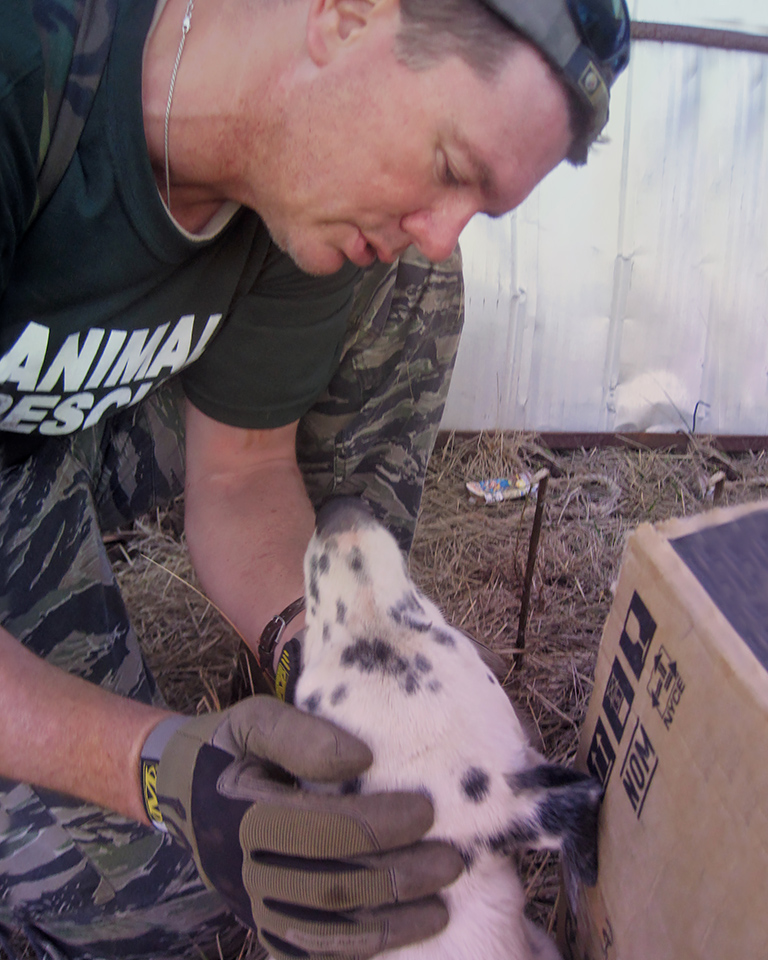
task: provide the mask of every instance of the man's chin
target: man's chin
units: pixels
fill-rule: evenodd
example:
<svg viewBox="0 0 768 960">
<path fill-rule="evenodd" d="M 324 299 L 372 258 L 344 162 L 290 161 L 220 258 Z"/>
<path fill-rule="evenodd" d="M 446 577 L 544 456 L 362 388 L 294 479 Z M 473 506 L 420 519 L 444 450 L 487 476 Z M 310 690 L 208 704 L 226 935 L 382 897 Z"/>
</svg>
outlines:
<svg viewBox="0 0 768 960">
<path fill-rule="evenodd" d="M 291 258 L 298 268 L 307 274 L 315 276 L 323 276 L 335 274 L 346 264 L 347 258 L 343 252 L 333 247 L 322 245 L 317 246 L 295 241 L 288 237 L 278 237 L 275 232 L 270 230 L 270 234 L 275 245 L 284 253 Z"/>
<path fill-rule="evenodd" d="M 336 273 L 346 265 L 347 259 L 343 253 L 337 251 L 324 257 L 320 257 L 289 249 L 284 251 L 290 257 L 300 270 L 309 275 L 316 276 L 328 276 Z"/>
</svg>

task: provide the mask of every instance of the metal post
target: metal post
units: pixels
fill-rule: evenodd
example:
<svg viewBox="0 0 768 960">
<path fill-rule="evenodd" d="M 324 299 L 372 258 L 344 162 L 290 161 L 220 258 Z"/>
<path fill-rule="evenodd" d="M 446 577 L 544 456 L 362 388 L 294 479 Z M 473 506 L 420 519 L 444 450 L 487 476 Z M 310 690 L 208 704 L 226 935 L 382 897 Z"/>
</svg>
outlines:
<svg viewBox="0 0 768 960">
<path fill-rule="evenodd" d="M 522 667 L 525 645 L 525 635 L 527 624 L 533 580 L 544 510 L 547 486 L 550 473 L 546 468 L 534 475 L 533 482 L 538 483 L 537 498 L 532 530 L 529 545 L 528 555 L 521 602 L 516 645 L 515 668 Z"/>
</svg>

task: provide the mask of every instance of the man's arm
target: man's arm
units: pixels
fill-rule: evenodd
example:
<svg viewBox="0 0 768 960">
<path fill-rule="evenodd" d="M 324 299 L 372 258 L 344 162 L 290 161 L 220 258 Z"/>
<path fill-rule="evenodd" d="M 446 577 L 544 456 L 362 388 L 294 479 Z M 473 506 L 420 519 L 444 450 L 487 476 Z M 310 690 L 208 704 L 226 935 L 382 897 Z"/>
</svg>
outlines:
<svg viewBox="0 0 768 960">
<path fill-rule="evenodd" d="M 303 593 L 303 557 L 316 522 L 295 457 L 296 423 L 273 430 L 248 430 L 219 424 L 187 403 L 185 526 L 190 553 L 205 593 L 235 625 L 253 650 L 267 622 Z M 297 618 L 291 626 L 298 628 L 303 621 Z"/>
<path fill-rule="evenodd" d="M 307 498 L 294 453 L 295 425 L 272 431 L 246 431 L 219 425 L 189 405 L 187 523 L 190 548 L 204 588 L 251 643 L 256 643 L 267 621 L 303 593 L 302 560 L 314 526 L 314 513 Z M 123 698 L 61 670 L 32 653 L 0 627 L 0 775 L 83 798 L 147 824 L 138 775 L 140 750 L 149 732 L 170 713 Z"/>
<path fill-rule="evenodd" d="M 189 491 L 188 520 L 191 546 L 205 588 L 250 641 L 257 640 L 266 622 L 302 593 L 302 559 L 314 525 L 314 513 L 307 498 L 293 452 L 295 425 L 274 431 L 243 431 L 218 425 L 190 406 L 189 429 Z M 65 672 L 32 653 L 0 627 L 0 776 L 63 792 L 109 808 L 147 824 L 138 775 L 140 750 L 150 730 L 171 713 L 123 698 Z"/>
<path fill-rule="evenodd" d="M 65 793 L 114 810 L 130 818 L 148 824 L 142 800 L 138 773 L 141 748 L 150 730 L 171 713 L 120 697 L 51 665 L 28 650 L 9 633 L 0 627 L 0 775 Z"/>
</svg>

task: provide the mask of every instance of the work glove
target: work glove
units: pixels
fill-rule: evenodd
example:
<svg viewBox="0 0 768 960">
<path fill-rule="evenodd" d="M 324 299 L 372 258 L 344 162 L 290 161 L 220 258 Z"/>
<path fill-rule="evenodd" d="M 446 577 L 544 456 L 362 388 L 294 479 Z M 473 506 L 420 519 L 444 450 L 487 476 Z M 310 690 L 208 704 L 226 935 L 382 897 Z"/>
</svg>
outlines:
<svg viewBox="0 0 768 960">
<path fill-rule="evenodd" d="M 242 922 L 257 930 L 260 943 L 278 960 L 306 957 L 327 960 L 363 960 L 380 952 L 427 938 L 443 929 L 449 918 L 437 891 L 454 881 L 464 868 L 460 855 L 454 848 L 436 841 L 419 841 L 433 823 L 431 802 L 419 794 L 331 794 L 300 789 L 294 779 L 349 786 L 372 762 L 371 752 L 361 741 L 325 720 L 304 713 L 270 696 L 255 696 L 224 711 L 195 718 L 174 717 L 162 722 L 150 735 L 142 753 L 142 782 L 149 818 L 188 848 L 205 883 L 216 890 Z"/>
</svg>

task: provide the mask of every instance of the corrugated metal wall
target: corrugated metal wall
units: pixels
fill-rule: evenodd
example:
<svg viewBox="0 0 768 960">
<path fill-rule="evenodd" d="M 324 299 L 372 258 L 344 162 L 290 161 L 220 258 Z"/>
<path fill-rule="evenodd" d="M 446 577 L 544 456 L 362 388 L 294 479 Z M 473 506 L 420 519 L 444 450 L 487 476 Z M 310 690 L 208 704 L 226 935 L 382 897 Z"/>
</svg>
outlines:
<svg viewBox="0 0 768 960">
<path fill-rule="evenodd" d="M 586 168 L 559 167 L 516 212 L 498 221 L 477 217 L 462 235 L 467 291 L 467 322 L 443 426 L 452 429 L 504 428 L 548 431 L 681 430 L 696 427 L 697 432 L 768 435 L 768 56 L 641 40 L 635 43 L 630 68 L 615 86 L 606 143 L 596 146 Z M 635 0 L 634 19 L 768 33 L 768 0 Z"/>
</svg>

